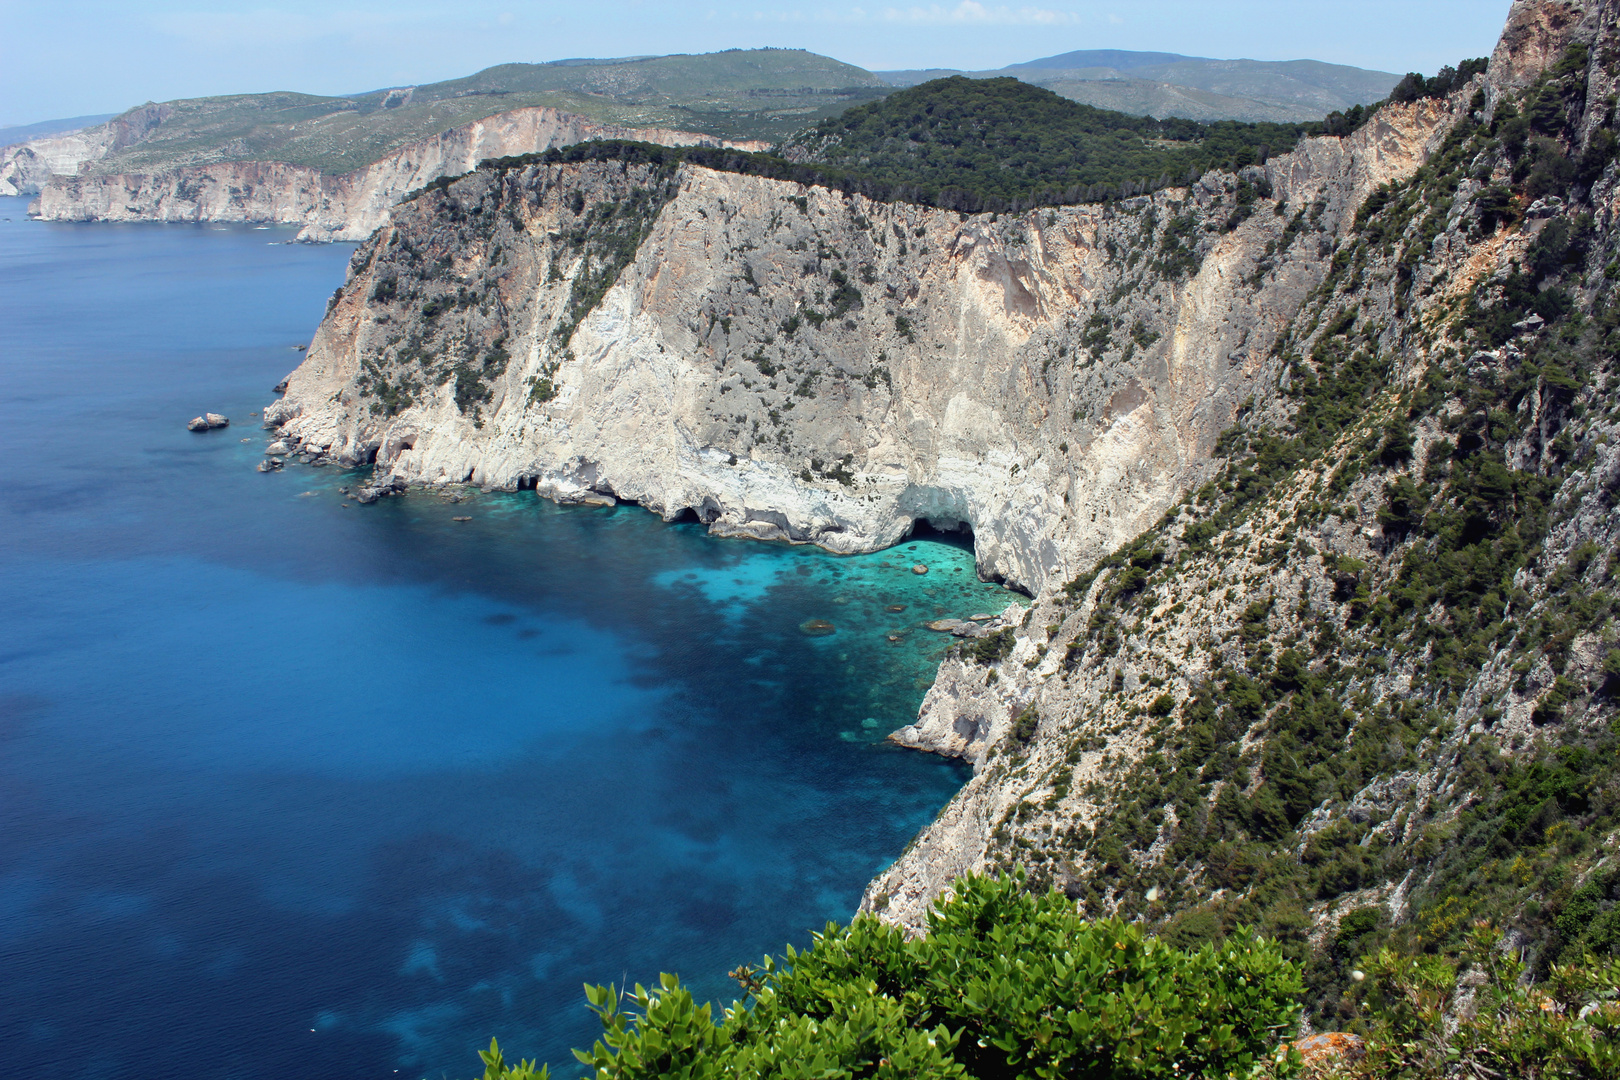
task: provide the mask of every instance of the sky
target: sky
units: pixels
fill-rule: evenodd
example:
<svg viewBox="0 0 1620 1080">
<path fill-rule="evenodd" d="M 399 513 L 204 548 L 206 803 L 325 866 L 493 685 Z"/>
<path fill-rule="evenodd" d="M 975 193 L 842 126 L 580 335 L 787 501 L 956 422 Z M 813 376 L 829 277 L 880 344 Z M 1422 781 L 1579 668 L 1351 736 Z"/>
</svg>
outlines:
<svg viewBox="0 0 1620 1080">
<path fill-rule="evenodd" d="M 1491 53 L 1511 0 L 1033 0 L 1031 4 L 962 0 L 843 3 L 623 0 L 418 2 L 414 0 L 289 0 L 235 3 L 206 0 L 0 0 L 0 126 L 121 110 L 148 100 L 279 90 L 339 94 L 460 77 L 502 62 L 699 52 L 764 46 L 805 48 L 873 70 L 935 67 L 987 69 L 1077 49 L 1113 48 L 1267 60 L 1314 59 L 1394 72 L 1435 72 L 1441 65 Z"/>
</svg>

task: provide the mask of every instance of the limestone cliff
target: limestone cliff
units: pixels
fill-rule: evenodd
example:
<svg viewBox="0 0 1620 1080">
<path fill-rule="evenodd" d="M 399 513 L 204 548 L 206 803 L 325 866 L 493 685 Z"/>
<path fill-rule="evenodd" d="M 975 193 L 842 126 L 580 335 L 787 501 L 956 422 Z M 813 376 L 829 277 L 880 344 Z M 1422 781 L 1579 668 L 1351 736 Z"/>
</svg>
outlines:
<svg viewBox="0 0 1620 1080">
<path fill-rule="evenodd" d="M 24 144 L 0 159 L 0 193 L 40 193 L 29 211 L 44 220 L 101 221 L 219 221 L 303 225 L 298 238 L 307 241 L 360 240 L 376 229 L 404 195 L 437 179 L 469 172 L 483 159 L 519 155 L 594 139 L 631 139 L 667 145 L 735 145 L 692 133 L 602 124 L 550 108 L 524 108 L 498 114 L 401 147 L 375 163 L 354 172 L 332 176 L 309 167 L 271 161 L 235 161 L 183 167 L 152 174 L 100 173 L 91 168 L 111 151 L 138 138 L 143 131 L 131 128 L 130 114 L 101 127 L 61 138 Z M 151 124 L 161 123 L 161 114 L 153 113 Z"/>
<path fill-rule="evenodd" d="M 76 174 L 118 150 L 138 142 L 168 116 L 168 106 L 150 104 L 130 111 L 103 124 L 59 135 L 33 140 L 0 149 L 0 195 L 11 196 L 36 194 L 55 176 Z"/>
<path fill-rule="evenodd" d="M 1119 204 L 973 217 L 713 171 L 599 163 L 483 170 L 409 203 L 356 254 L 349 280 L 271 417 L 308 448 L 417 482 L 536 488 L 565 498 L 588 490 L 636 501 L 671 518 L 690 510 L 719 534 L 813 542 L 841 552 L 891 545 L 920 519 L 973 529 L 982 570 L 1033 592 L 1086 566 L 1150 523 L 1204 470 L 1215 441 L 1262 372 L 1276 335 L 1324 274 L 1334 238 L 1369 191 L 1418 167 L 1454 114 L 1437 102 L 1388 111 L 1350 140 L 1317 139 L 1266 166 Z"/>
</svg>

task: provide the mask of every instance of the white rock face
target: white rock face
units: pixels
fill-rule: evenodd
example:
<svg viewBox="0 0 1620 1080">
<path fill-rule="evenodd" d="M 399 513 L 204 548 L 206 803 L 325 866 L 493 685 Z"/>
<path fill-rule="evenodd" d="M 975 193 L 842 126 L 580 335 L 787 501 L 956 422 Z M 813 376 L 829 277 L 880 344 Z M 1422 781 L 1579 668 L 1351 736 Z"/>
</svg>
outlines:
<svg viewBox="0 0 1620 1080">
<path fill-rule="evenodd" d="M 625 139 L 669 145 L 726 145 L 759 150 L 759 144 L 736 144 L 685 132 L 601 124 L 551 108 L 522 108 L 493 116 L 402 147 L 362 170 L 331 176 L 312 168 L 278 162 L 243 161 L 184 167 L 153 174 L 100 174 L 78 168 L 106 156 L 115 139 L 98 127 L 61 139 L 28 144 L 0 160 L 0 194 L 11 176 L 12 193 L 40 192 L 30 212 L 45 220 L 98 221 L 223 221 L 304 226 L 297 239 L 308 241 L 361 240 L 376 229 L 404 195 L 442 177 L 469 173 L 481 160 L 530 153 L 590 140 Z M 49 152 L 43 143 L 63 144 Z"/>
<path fill-rule="evenodd" d="M 55 176 L 78 174 L 116 150 L 139 141 L 170 114 L 167 106 L 147 105 L 100 125 L 36 140 L 0 149 L 0 196 L 36 195 Z"/>
<path fill-rule="evenodd" d="M 1349 140 L 1315 139 L 1264 170 L 1276 197 L 1228 234 L 1237 177 L 1213 174 L 1194 186 L 1124 203 L 977 217 L 685 166 L 674 174 L 610 163 L 483 171 L 408 204 L 356 254 L 349 281 L 267 421 L 282 425 L 282 437 L 415 483 L 471 483 L 576 498 L 589 491 L 639 503 L 670 518 L 690 511 L 719 535 L 811 542 L 839 552 L 871 551 L 899 541 L 918 519 L 973 529 L 981 572 L 1032 591 L 1069 578 L 1152 522 L 1202 472 L 1217 435 L 1268 368 L 1276 335 L 1323 273 L 1316 239 L 1307 230 L 1277 266 L 1260 265 L 1292 220 L 1331 234 L 1375 184 L 1415 169 L 1448 114 L 1433 102 L 1391 111 Z M 634 255 L 588 312 L 575 303 L 607 257 L 591 245 L 614 230 L 638 189 L 667 201 L 634 237 Z M 1195 220 L 1202 267 L 1185 281 L 1151 271 L 1168 223 L 1179 215 Z"/>
</svg>

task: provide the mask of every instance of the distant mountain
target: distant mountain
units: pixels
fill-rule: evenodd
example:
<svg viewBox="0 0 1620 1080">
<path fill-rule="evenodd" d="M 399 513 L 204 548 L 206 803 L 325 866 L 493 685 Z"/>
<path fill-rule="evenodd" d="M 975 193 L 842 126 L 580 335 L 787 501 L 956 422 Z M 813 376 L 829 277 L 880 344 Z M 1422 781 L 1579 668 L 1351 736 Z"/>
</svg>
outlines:
<svg viewBox="0 0 1620 1080">
<path fill-rule="evenodd" d="M 1383 99 L 1400 79 L 1399 75 L 1307 60 L 1289 61 L 1218 60 L 1165 53 L 1116 50 L 1080 50 L 986 71 L 925 70 L 887 71 L 876 73 L 900 88 L 959 73 L 973 78 L 1014 77 L 1086 104 L 1133 114 L 1201 120 L 1231 119 L 1253 122 L 1296 122 L 1320 119 L 1329 113 Z"/>
<path fill-rule="evenodd" d="M 1053 70 L 1072 70 L 1090 68 L 1108 68 L 1123 72 L 1150 66 L 1188 61 L 1200 61 L 1206 58 L 1193 57 L 1168 53 L 1119 50 L 1079 50 L 1008 66 L 1006 70 L 1034 69 Z"/>
<path fill-rule="evenodd" d="M 30 124 L 0 127 L 0 147 L 18 144 L 29 140 L 67 133 L 106 122 L 118 114 L 101 114 L 43 121 Z"/>
</svg>

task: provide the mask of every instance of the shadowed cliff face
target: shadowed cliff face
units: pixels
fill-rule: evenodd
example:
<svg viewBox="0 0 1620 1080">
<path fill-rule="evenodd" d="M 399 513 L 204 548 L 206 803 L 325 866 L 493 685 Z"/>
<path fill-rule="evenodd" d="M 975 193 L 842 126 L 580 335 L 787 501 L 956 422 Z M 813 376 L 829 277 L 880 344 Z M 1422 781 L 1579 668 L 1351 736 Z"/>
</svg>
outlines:
<svg viewBox="0 0 1620 1080">
<path fill-rule="evenodd" d="M 671 518 L 690 510 L 719 534 L 810 542 L 843 552 L 891 545 L 921 519 L 973 529 L 982 571 L 1033 591 L 1076 572 L 1152 522 L 1205 468 L 1215 440 L 1266 369 L 1276 336 L 1319 280 L 1346 217 L 1373 186 L 1416 169 L 1453 114 L 1431 102 L 1388 112 L 1350 140 L 1315 140 L 1242 176 L 1222 175 L 1123 204 L 971 216 L 688 167 L 672 172 L 609 163 L 484 170 L 412 201 L 356 253 L 349 280 L 271 418 L 305 447 L 417 482 L 535 488 L 553 496 L 631 499 Z"/>
</svg>

